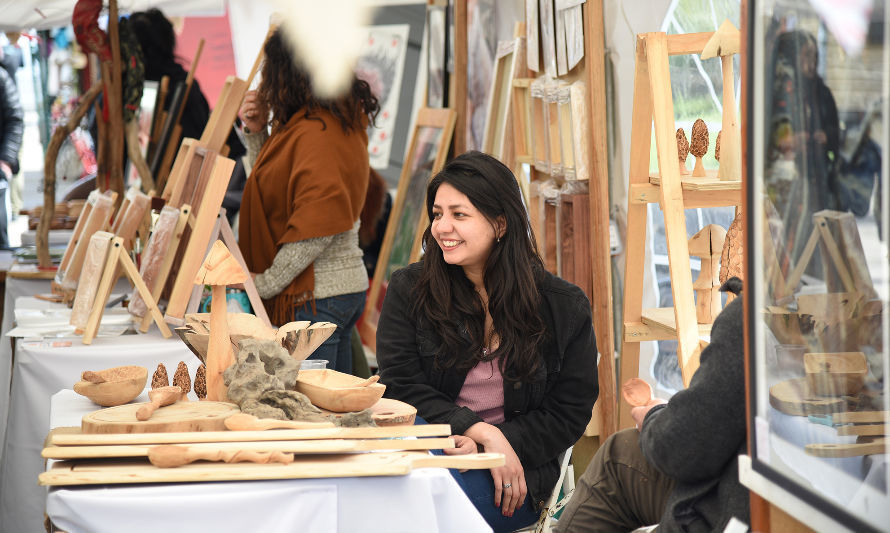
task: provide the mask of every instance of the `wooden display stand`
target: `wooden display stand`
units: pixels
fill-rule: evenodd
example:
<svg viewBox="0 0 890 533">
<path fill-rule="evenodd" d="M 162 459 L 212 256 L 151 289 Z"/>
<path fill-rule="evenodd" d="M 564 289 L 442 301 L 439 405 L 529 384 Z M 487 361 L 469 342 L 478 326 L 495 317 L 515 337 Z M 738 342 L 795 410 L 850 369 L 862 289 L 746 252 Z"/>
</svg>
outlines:
<svg viewBox="0 0 890 533">
<path fill-rule="evenodd" d="M 163 336 L 168 339 L 172 334 L 165 322 L 150 292 L 144 283 L 135 265 L 125 251 L 123 238 L 115 236 L 111 241 L 101 278 L 87 324 L 83 332 L 83 343 L 89 345 L 96 336 L 104 309 L 114 282 L 117 278 L 118 269 L 120 266 L 145 301 L 150 315 L 157 324 Z"/>
<path fill-rule="evenodd" d="M 704 33 L 673 35 L 658 32 L 637 35 L 628 199 L 624 304 L 624 337 L 622 341 L 620 383 L 639 374 L 639 343 L 643 341 L 677 339 L 677 352 L 684 385 L 688 385 L 698 365 L 702 344 L 700 335 L 710 331 L 710 324 L 700 326 L 697 320 L 686 230 L 685 209 L 699 207 L 739 206 L 742 198 L 740 176 L 727 176 L 720 180 L 713 170 L 704 179 L 680 176 L 668 56 L 673 55 L 700 54 L 715 33 Z M 674 308 L 642 309 L 644 265 L 648 203 L 659 203 L 663 212 Z M 659 174 L 650 176 L 649 167 L 652 126 L 654 122 Z M 621 402 L 619 425 L 623 428 L 631 427 L 630 406 Z"/>
</svg>

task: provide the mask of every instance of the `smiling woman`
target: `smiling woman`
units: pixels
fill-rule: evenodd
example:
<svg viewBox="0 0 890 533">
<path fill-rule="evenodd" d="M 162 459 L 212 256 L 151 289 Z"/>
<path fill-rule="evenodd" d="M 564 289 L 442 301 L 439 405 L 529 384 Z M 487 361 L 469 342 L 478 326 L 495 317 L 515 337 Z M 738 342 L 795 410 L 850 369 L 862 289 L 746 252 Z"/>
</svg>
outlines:
<svg viewBox="0 0 890 533">
<path fill-rule="evenodd" d="M 377 331 L 377 357 L 386 396 L 412 404 L 427 423 L 450 423 L 457 447 L 445 453 L 464 454 L 480 450 L 505 454 L 506 465 L 486 471 L 468 471 L 454 476 L 494 531 L 512 531 L 534 523 L 559 474 L 557 456 L 576 441 L 584 431 L 598 392 L 590 302 L 579 288 L 546 272 L 537 251 L 517 181 L 510 170 L 496 159 L 480 152 L 468 152 L 450 161 L 428 184 L 426 207 L 431 221 L 423 233 L 424 259 L 393 273 L 385 298 Z"/>
</svg>

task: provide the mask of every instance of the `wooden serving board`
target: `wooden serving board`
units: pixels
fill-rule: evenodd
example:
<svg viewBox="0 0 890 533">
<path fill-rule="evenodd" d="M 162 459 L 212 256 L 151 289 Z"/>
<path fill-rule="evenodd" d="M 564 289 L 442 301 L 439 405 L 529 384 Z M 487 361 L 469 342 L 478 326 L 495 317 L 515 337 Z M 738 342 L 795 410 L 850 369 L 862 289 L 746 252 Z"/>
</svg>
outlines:
<svg viewBox="0 0 890 533">
<path fill-rule="evenodd" d="M 883 436 L 887 434 L 886 428 L 885 424 L 845 424 L 847 425 L 837 426 L 836 429 L 838 435 L 878 436 Z"/>
<path fill-rule="evenodd" d="M 821 398 L 812 394 L 805 378 L 794 378 L 777 383 L 770 388 L 770 405 L 782 413 L 797 416 L 801 416 L 836 413 L 846 410 L 847 406 L 846 401 L 840 398 Z"/>
<path fill-rule="evenodd" d="M 290 479 L 407 475 L 413 468 L 434 467 L 469 469 L 486 469 L 505 465 L 504 455 L 490 453 L 450 456 L 436 456 L 423 452 L 397 452 L 337 455 L 297 456 L 291 464 L 274 463 L 270 464 L 198 462 L 175 468 L 157 468 L 144 459 L 121 459 L 62 461 L 55 463 L 49 471 L 40 474 L 38 478 L 40 484 L 53 486 L 72 485 L 173 482 L 193 482 L 239 480 Z"/>
<path fill-rule="evenodd" d="M 186 446 L 191 450 L 199 451 L 226 452 L 248 451 L 263 452 L 277 452 L 304 454 L 354 453 L 381 450 L 424 450 L 454 448 L 454 440 L 450 438 L 427 438 L 423 439 L 384 439 L 354 440 L 342 439 L 287 441 L 264 441 L 213 443 L 191 443 Z M 42 457 L 53 459 L 66 459 L 128 457 L 148 457 L 148 451 L 155 445 L 94 445 L 90 446 L 46 446 L 42 452 Z"/>
<path fill-rule="evenodd" d="M 451 435 L 451 426 L 446 424 L 433 424 L 412 426 L 347 428 L 327 428 L 288 430 L 240 431 L 184 432 L 117 434 L 83 434 L 80 428 L 56 428 L 51 431 L 47 440 L 48 445 L 63 446 L 155 444 L 176 444 L 206 442 L 233 442 L 329 439 L 363 439 L 409 437 L 438 437 Z"/>
<path fill-rule="evenodd" d="M 414 424 L 417 412 L 416 408 L 407 403 L 393 399 L 385 398 L 381 398 L 375 404 L 368 408 L 375 423 L 380 427 L 403 426 L 410 426 Z M 323 413 L 334 415 L 339 417 L 346 413 L 340 413 L 327 410 L 319 407 Z"/>
<path fill-rule="evenodd" d="M 845 412 L 837 413 L 832 415 L 832 421 L 834 424 L 855 423 L 883 423 L 890 419 L 890 412 L 884 411 L 856 411 L 854 412 Z"/>
<path fill-rule="evenodd" d="M 108 433 L 146 433 L 220 431 L 225 430 L 224 421 L 227 417 L 240 412 L 238 406 L 232 403 L 204 401 L 197 402 L 181 401 L 168 406 L 158 408 L 147 421 L 137 421 L 136 411 L 146 403 L 127 404 L 100 410 L 83 416 L 81 427 L 83 433 L 103 434 Z"/>
</svg>

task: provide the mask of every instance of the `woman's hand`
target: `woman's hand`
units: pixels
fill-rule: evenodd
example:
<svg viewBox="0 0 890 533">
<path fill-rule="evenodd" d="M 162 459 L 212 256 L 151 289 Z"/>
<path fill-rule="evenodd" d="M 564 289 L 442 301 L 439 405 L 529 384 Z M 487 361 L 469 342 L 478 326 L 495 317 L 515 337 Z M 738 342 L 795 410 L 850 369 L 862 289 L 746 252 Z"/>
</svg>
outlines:
<svg viewBox="0 0 890 533">
<path fill-rule="evenodd" d="M 481 422 L 473 425 L 464 434 L 482 445 L 485 452 L 492 453 L 502 453 L 506 460 L 504 466 L 491 469 L 494 485 L 495 497 L 494 506 L 501 507 L 503 515 L 509 517 L 513 515 L 514 511 L 522 505 L 527 493 L 527 489 L 523 468 L 519 459 L 508 440 L 498 428 L 486 423 Z"/>
<path fill-rule="evenodd" d="M 250 132 L 255 133 L 263 130 L 266 126 L 268 122 L 268 110 L 264 104 L 259 101 L 256 90 L 247 91 L 238 114 L 243 123 L 244 128 L 248 129 Z"/>
<path fill-rule="evenodd" d="M 442 450 L 445 455 L 461 455 L 477 453 L 478 449 L 475 441 L 469 437 L 462 435 L 453 435 L 452 437 L 455 442 L 455 448 L 446 448 Z"/>
</svg>

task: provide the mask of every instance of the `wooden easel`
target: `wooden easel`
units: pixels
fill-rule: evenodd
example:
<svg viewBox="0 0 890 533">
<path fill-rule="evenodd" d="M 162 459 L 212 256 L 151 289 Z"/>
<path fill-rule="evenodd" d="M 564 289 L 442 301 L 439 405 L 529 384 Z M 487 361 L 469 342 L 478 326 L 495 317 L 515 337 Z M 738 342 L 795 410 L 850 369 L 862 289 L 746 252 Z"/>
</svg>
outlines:
<svg viewBox="0 0 890 533">
<path fill-rule="evenodd" d="M 156 302 L 160 301 L 160 296 L 167 281 L 173 262 L 187 223 L 190 217 L 191 209 L 190 205 L 185 205 L 179 209 L 179 216 L 175 225 L 158 271 L 153 282 L 153 287 L 150 288 L 152 299 Z M 139 331 L 143 333 L 147 332 L 152 320 L 152 313 L 146 313 L 142 318 L 140 322 Z"/>
<path fill-rule="evenodd" d="M 673 35 L 658 32 L 637 35 L 627 219 L 623 332 L 620 383 L 639 374 L 639 343 L 645 341 L 676 339 L 678 343 L 677 353 L 684 385 L 688 385 L 696 369 L 702 345 L 700 337 L 710 331 L 710 324 L 700 326 L 697 320 L 686 230 L 685 209 L 690 208 L 741 205 L 741 176 L 730 176 L 721 181 L 712 170 L 706 178 L 681 177 L 677 163 L 678 155 L 668 56 L 673 55 L 700 54 L 714 33 L 704 33 Z M 643 310 L 643 281 L 648 203 L 658 202 L 663 212 L 674 308 Z M 653 120 L 659 173 L 649 176 L 649 155 Z M 621 401 L 619 428 L 631 427 L 630 406 Z"/>
<path fill-rule="evenodd" d="M 89 345 L 96 336 L 104 309 L 117 276 L 118 267 L 122 268 L 126 275 L 145 301 L 151 316 L 157 324 L 159 329 L 164 337 L 168 339 L 172 335 L 147 287 L 144 283 L 135 265 L 125 251 L 123 238 L 115 236 L 111 240 L 110 246 L 92 310 L 83 333 L 83 343 Z"/>
</svg>

